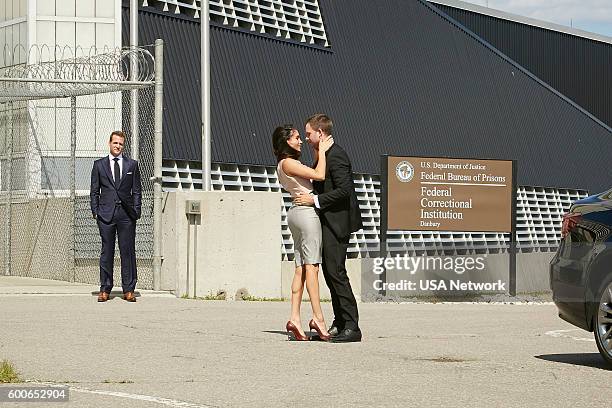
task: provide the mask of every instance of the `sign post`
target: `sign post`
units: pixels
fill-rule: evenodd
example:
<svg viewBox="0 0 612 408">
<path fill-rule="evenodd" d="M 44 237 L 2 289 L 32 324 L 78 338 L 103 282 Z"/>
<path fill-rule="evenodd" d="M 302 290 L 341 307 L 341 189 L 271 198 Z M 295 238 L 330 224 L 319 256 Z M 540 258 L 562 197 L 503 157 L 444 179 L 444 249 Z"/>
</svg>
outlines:
<svg viewBox="0 0 612 408">
<path fill-rule="evenodd" d="M 516 255 L 517 251 L 516 230 L 516 191 L 517 193 L 516 178 L 517 172 L 516 161 L 512 161 L 512 166 L 512 218 L 509 252 L 509 294 L 516 297 Z"/>
<path fill-rule="evenodd" d="M 387 191 L 388 165 L 387 167 L 388 156 L 381 156 L 381 169 L 380 186 L 381 190 L 380 201 L 380 215 L 379 238 L 379 258 L 384 259 L 387 255 L 387 233 L 388 229 L 387 220 Z M 384 269 L 379 278 L 384 282 L 386 282 L 386 269 Z M 382 289 L 378 293 L 382 296 L 386 296 L 386 290 Z"/>
</svg>

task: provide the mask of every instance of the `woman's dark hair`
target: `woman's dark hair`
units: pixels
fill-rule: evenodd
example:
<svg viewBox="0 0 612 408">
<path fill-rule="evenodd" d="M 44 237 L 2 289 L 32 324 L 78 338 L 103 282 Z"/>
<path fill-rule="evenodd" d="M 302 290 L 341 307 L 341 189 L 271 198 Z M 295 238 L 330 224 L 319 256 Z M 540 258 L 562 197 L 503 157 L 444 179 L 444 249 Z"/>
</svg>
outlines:
<svg viewBox="0 0 612 408">
<path fill-rule="evenodd" d="M 291 147 L 287 142 L 291 136 L 292 132 L 295 128 L 290 124 L 288 125 L 280 126 L 275 129 L 272 136 L 273 151 L 276 157 L 278 162 L 286 158 L 292 158 L 298 160 L 300 156 L 300 152 Z"/>
</svg>

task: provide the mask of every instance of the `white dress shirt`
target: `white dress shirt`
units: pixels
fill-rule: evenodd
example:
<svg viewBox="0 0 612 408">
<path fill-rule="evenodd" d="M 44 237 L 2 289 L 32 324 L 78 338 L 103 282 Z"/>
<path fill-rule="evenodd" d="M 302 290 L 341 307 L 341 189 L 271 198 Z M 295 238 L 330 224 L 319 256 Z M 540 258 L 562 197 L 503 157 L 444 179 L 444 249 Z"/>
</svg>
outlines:
<svg viewBox="0 0 612 408">
<path fill-rule="evenodd" d="M 113 181 L 115 179 L 114 168 L 114 162 L 115 164 L 114 158 L 116 157 L 111 154 L 108 155 L 109 159 L 111 172 L 113 177 Z M 123 168 L 123 156 L 121 153 L 118 157 L 117 155 L 120 171 L 119 179 L 121 179 L 121 175 L 124 173 Z"/>
</svg>

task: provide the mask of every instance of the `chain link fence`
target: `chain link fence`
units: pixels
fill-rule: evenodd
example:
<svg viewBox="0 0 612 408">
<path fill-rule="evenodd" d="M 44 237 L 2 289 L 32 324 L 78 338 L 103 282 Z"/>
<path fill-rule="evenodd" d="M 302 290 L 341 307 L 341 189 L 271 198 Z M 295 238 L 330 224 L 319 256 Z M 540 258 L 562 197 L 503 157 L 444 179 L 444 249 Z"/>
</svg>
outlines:
<svg viewBox="0 0 612 408">
<path fill-rule="evenodd" d="M 98 284 L 101 243 L 97 225 L 91 214 L 89 193 L 91 169 L 95 160 L 109 154 L 108 141 L 112 130 L 123 130 L 127 136 L 125 153 L 131 157 L 136 156 L 132 148 L 135 133 L 131 128 L 131 99 L 135 93 L 138 99 L 138 157 L 143 189 L 142 217 L 137 224 L 136 246 L 139 288 L 153 288 L 153 184 L 155 148 L 155 89 L 152 81 L 152 69 L 142 66 L 154 62 L 148 50 L 137 53 L 115 52 L 110 56 L 64 63 L 73 79 L 75 71 L 86 76 L 95 72 L 96 78 L 78 78 L 69 83 L 58 82 L 58 73 L 30 87 L 19 81 L 27 78 L 17 77 L 13 83 L 6 77 L 7 71 L 0 72 L 0 88 L 11 89 L 4 95 L 16 95 L 13 99 L 7 98 L 0 105 L 0 231 L 0 274 Z M 127 81 L 129 61 L 134 55 L 147 56 L 139 62 L 142 74 L 139 81 Z M 121 283 L 119 251 L 116 247 L 114 282 Z M 23 69 L 11 71 L 32 74 L 43 69 Z M 62 98 L 50 98 L 57 89 L 61 89 Z M 112 73 L 111 79 L 99 74 L 105 70 Z M 102 60 L 106 68 L 95 67 Z M 84 63 L 86 67 L 72 67 Z"/>
</svg>

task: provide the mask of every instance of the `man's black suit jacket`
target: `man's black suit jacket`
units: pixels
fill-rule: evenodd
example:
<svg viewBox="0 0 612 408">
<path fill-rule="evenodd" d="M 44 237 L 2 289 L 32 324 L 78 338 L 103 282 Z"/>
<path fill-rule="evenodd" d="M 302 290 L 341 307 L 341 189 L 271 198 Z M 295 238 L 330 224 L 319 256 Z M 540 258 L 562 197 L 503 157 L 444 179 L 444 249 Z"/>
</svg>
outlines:
<svg viewBox="0 0 612 408">
<path fill-rule="evenodd" d="M 90 201 L 91 209 L 92 213 L 103 221 L 108 223 L 112 220 L 116 205 L 120 203 L 130 218 L 136 220 L 140 218 L 141 214 L 142 191 L 141 182 L 141 178 L 137 161 L 131 159 L 123 155 L 123 163 L 122 176 L 117 187 L 114 183 L 110 166 L 110 161 L 108 155 L 95 161 L 92 169 L 91 178 Z"/>
<path fill-rule="evenodd" d="M 318 196 L 321 216 L 334 233 L 338 239 L 347 239 L 350 234 L 362 228 L 361 216 L 353 183 L 351 162 L 347 154 L 338 144 L 334 144 L 326 154 L 326 175 L 324 181 L 315 181 L 313 184 L 314 189 Z"/>
</svg>

